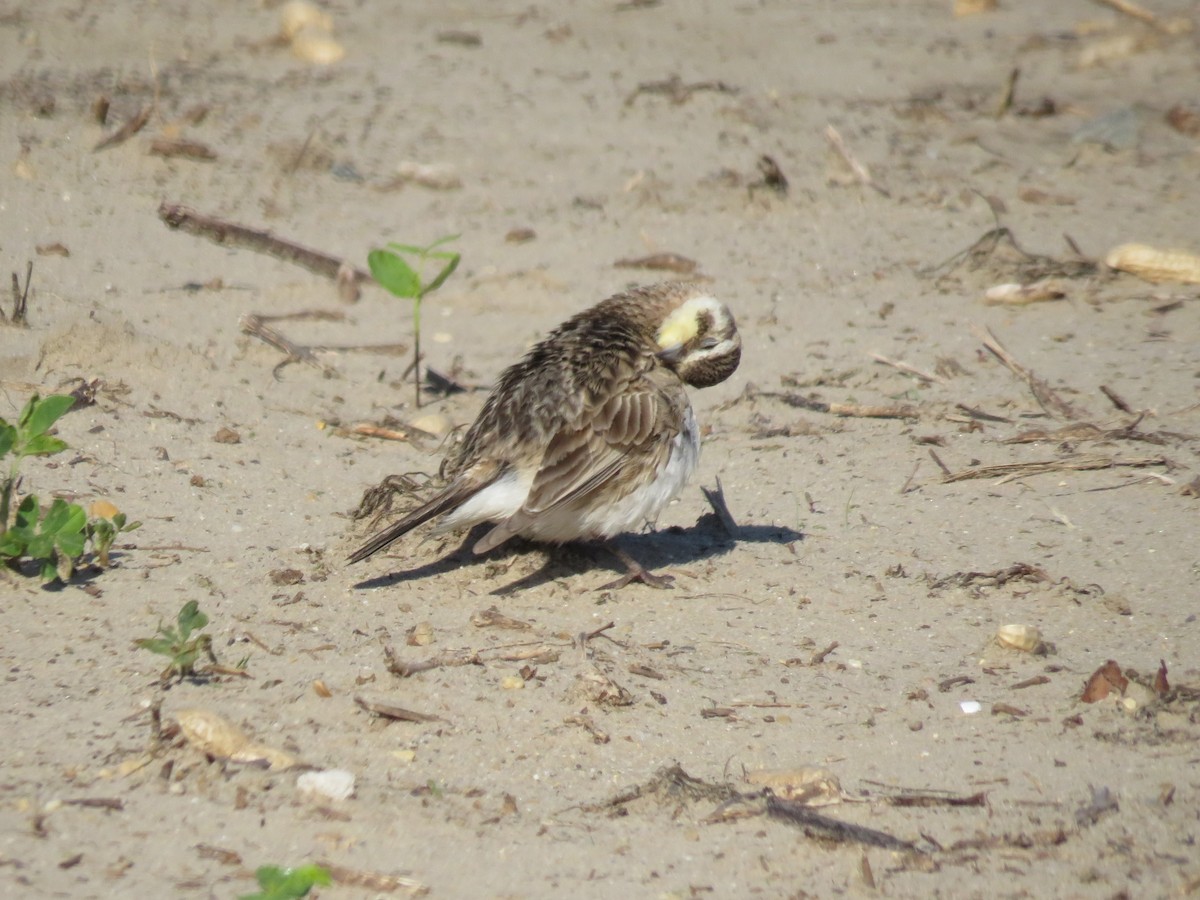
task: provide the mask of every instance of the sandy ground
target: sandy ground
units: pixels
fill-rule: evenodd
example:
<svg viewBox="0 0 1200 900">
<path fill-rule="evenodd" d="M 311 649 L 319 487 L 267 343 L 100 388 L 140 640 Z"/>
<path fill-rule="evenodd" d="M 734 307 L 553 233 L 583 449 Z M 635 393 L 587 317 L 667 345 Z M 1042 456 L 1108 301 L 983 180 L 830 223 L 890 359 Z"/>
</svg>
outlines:
<svg viewBox="0 0 1200 900">
<path fill-rule="evenodd" d="M 231 897 L 252 892 L 254 867 L 324 861 L 338 877 L 320 896 L 644 897 L 749 896 L 1157 897 L 1194 894 L 1200 881 L 1200 600 L 1197 585 L 1200 300 L 1195 286 L 1149 283 L 1090 263 L 1126 240 L 1198 250 L 1200 143 L 1166 116 L 1196 99 L 1197 33 L 1167 33 L 1195 4 L 1156 0 L 1157 29 L 1095 2 L 1016 3 L 957 19 L 946 2 L 564 3 L 329 3 L 344 61 L 310 66 L 274 40 L 280 10 L 249 2 L 46 2 L 0 5 L 0 242 L 6 271 L 34 263 L 28 330 L 0 328 L 1 414 L 11 419 L 27 397 L 97 380 L 95 401 L 61 420 L 70 452 L 25 467 L 27 488 L 88 501 L 104 496 L 141 522 L 110 569 L 51 591 L 17 574 L 0 581 L 5 751 L 0 776 L 0 893 L 25 897 Z M 427 362 L 482 386 L 565 316 L 626 286 L 671 276 L 613 264 L 665 251 L 689 257 L 738 315 L 746 350 L 736 377 L 693 398 L 708 435 L 698 479 L 629 550 L 677 577 L 675 590 L 594 591 L 613 575 L 605 556 L 519 547 L 476 560 L 416 535 L 358 568 L 341 564 L 366 527 L 350 518 L 364 491 L 390 474 L 437 471 L 439 442 L 349 438 L 345 427 L 432 415 L 467 424 L 484 394 L 433 395 L 415 412 L 403 356 L 348 349 L 317 352 L 333 375 L 296 363 L 239 329 L 240 316 L 322 311 L 342 317 L 273 323 L 297 343 L 339 348 L 410 340 L 410 308 L 371 285 L 349 306 L 328 280 L 280 260 L 166 228 L 156 213 L 163 200 L 278 234 L 362 265 L 371 246 L 458 234 L 463 266 L 424 310 Z M 338 802 L 301 793 L 296 773 L 206 757 L 170 729 L 181 710 L 207 709 L 309 765 L 354 773 L 355 796 Z M 161 659 L 132 645 L 192 599 L 207 613 L 220 662 L 249 672 L 161 686 Z M 757 797 L 748 772 L 819 765 L 839 780 L 845 801 L 814 812 L 860 831 L 786 818 L 788 804 Z M 1147 679 L 1165 662 L 1172 691 L 1151 703 L 1080 702 L 1087 677 L 1109 659 Z M 985 304 L 988 287 L 1059 276 L 1065 298 L 1021 306 Z M 1047 644 L 1039 655 L 991 645 L 1004 624 L 1037 626 Z M 404 161 L 449 168 L 461 185 L 441 190 L 397 178 Z M 405 663 L 478 651 L 482 664 L 389 673 L 385 646 Z M 984 328 L 1044 384 L 1039 394 L 983 347 Z M 437 717 L 427 722 L 389 721 L 359 708 L 355 696 Z M 154 156 L 153 140 L 200 141 L 216 159 Z M 738 530 L 731 538 L 701 494 L 719 478 Z M 104 151 L 94 145 L 155 102 L 144 130 Z M 874 181 L 865 185 L 826 141 L 830 124 Z M 829 405 L 900 408 L 908 418 L 840 416 Z M 786 194 L 759 183 L 764 154 L 787 176 Z M 952 262 L 1000 224 L 1026 254 L 1001 241 Z M 476 624 L 493 605 L 526 630 Z M 946 472 L 1048 462 L 949 482 Z M 159 701 L 168 732 L 155 744 L 149 709 Z M 658 775 L 675 764 L 702 785 Z M 1011 105 L 1000 104 L 1013 69 L 1020 69 Z M 111 100 L 107 125 L 92 113 L 100 96 Z"/>
</svg>

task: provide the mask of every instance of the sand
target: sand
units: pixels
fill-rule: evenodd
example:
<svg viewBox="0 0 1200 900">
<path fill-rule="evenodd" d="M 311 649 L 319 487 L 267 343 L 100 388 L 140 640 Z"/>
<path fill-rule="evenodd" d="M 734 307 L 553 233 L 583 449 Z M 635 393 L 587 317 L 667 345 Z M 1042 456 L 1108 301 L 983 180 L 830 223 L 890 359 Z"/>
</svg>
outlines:
<svg viewBox="0 0 1200 900">
<path fill-rule="evenodd" d="M 1200 292 L 1194 284 L 1154 283 L 1103 266 L 1106 251 L 1126 241 L 1200 252 L 1196 70 L 1194 4 L 1156 0 L 1153 26 L 1099 3 L 1021 4 L 956 18 L 949 3 L 328 3 L 343 60 L 327 67 L 301 60 L 278 38 L 280 9 L 272 4 L 44 0 L 0 12 L 0 246 L 10 272 L 34 262 L 27 329 L 0 327 L 0 415 L 12 419 L 30 394 L 91 388 L 95 399 L 60 420 L 67 453 L 25 463 L 23 489 L 88 503 L 103 497 L 144 525 L 120 540 L 113 566 L 46 589 L 25 571 L 0 579 L 5 750 L 0 779 L 0 884 L 19 897 L 232 897 L 253 892 L 256 867 L 324 863 L 336 881 L 313 895 L 471 897 L 1184 896 L 1198 889 L 1200 658 L 1197 581 Z M 628 286 L 678 275 L 613 265 L 660 253 L 683 255 L 737 314 L 746 352 L 734 378 L 692 397 L 706 434 L 699 474 L 651 530 L 624 543 L 643 563 L 676 576 L 674 590 L 596 591 L 614 572 L 604 553 L 515 545 L 479 559 L 420 533 L 358 567 L 342 564 L 369 526 L 350 517 L 366 490 L 393 474 L 437 472 L 441 440 L 354 437 L 353 425 L 469 424 L 486 393 L 429 394 L 415 410 L 408 357 L 376 346 L 411 342 L 411 308 L 370 283 L 348 304 L 331 280 L 284 260 L 165 226 L 162 202 L 277 235 L 362 267 L 371 247 L 457 235 L 463 264 L 422 310 L 425 361 L 470 387 L 485 387 L 532 342 L 570 314 Z M 163 684 L 163 659 L 133 645 L 193 599 L 206 614 L 222 674 Z M 279 771 L 189 744 L 176 722 L 199 708 L 302 765 Z M 818 767 L 841 784 L 832 804 L 789 816 L 784 780 L 768 800 L 758 771 Z M 1171 690 L 1082 702 L 1085 681 L 1108 660 L 1150 686 L 1162 663 Z M 316 313 L 268 323 L 316 354 L 310 366 L 241 331 L 241 317 Z M 988 288 L 1049 278 L 1063 297 L 1021 305 L 987 303 Z M 353 797 L 336 800 L 300 790 L 299 775 L 332 768 L 354 775 Z M 996 647 L 997 629 L 1016 623 L 1040 630 L 1039 653 Z M 215 157 L 161 156 L 161 140 L 197 141 Z M 702 494 L 719 482 L 736 528 L 730 533 Z M 92 148 L 145 110 L 144 128 L 103 151 Z M 355 699 L 425 714 L 406 722 L 371 713 Z M 388 669 L 388 648 L 400 663 L 453 662 L 402 677 Z M 527 627 L 489 625 L 489 607 Z M 788 182 L 764 183 L 764 155 Z M 1015 368 L 984 347 L 989 329 Z M 859 171 L 830 146 L 831 125 Z"/>
</svg>

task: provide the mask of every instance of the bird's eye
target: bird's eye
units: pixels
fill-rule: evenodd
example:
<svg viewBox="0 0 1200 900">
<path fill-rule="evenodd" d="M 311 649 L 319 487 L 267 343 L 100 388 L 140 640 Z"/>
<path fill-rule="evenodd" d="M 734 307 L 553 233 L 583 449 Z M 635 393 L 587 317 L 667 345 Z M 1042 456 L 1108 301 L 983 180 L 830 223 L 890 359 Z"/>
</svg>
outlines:
<svg viewBox="0 0 1200 900">
<path fill-rule="evenodd" d="M 714 348 L 719 344 L 719 340 L 715 337 L 710 336 L 703 339 L 699 344 L 699 348 L 703 350 L 709 350 Z"/>
</svg>

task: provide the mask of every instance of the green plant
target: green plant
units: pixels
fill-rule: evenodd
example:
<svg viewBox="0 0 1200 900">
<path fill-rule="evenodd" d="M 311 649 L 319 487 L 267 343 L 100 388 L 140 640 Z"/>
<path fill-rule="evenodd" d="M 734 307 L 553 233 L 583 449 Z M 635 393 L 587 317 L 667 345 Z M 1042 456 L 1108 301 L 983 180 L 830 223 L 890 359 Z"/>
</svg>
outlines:
<svg viewBox="0 0 1200 900">
<path fill-rule="evenodd" d="M 164 681 L 175 675 L 180 679 L 196 674 L 195 664 L 203 654 L 216 666 L 217 661 L 212 648 L 212 637 L 206 634 L 191 635 L 203 628 L 209 623 L 208 616 L 199 610 L 197 601 L 193 600 L 185 603 L 178 613 L 175 626 L 165 626 L 160 622 L 156 637 L 135 640 L 136 646 L 167 657 L 171 660 L 161 676 Z"/>
<path fill-rule="evenodd" d="M 424 247 L 394 243 L 389 243 L 385 248 L 372 250 L 368 255 L 368 263 L 372 276 L 378 283 L 395 296 L 413 300 L 413 332 L 414 348 L 413 369 L 417 408 L 421 406 L 420 389 L 420 313 L 422 300 L 445 282 L 458 266 L 461 256 L 457 252 L 436 249 L 458 239 L 458 235 L 443 237 Z M 440 260 L 444 263 L 437 275 L 429 282 L 424 282 L 421 274 L 429 260 Z M 407 262 L 406 256 L 414 260 L 414 265 Z"/>
<path fill-rule="evenodd" d="M 25 457 L 54 455 L 67 447 L 66 442 L 47 433 L 53 425 L 74 404 L 74 398 L 62 394 L 43 398 L 34 393 L 22 410 L 14 425 L 0 418 L 0 457 L 11 455 L 8 471 L 0 488 L 0 559 L 12 566 L 26 557 L 39 563 L 42 581 L 70 578 L 76 558 L 82 554 L 86 540 L 86 515 L 80 506 L 56 498 L 43 516 L 35 494 L 28 495 L 17 505 L 14 517 L 12 507 L 18 483 L 21 462 Z"/>
<path fill-rule="evenodd" d="M 35 494 L 27 494 L 13 509 L 22 461 L 26 457 L 55 455 L 68 447 L 63 440 L 47 432 L 76 402 L 72 396 L 54 395 L 42 398 L 35 393 L 28 401 L 14 424 L 0 418 L 0 458 L 11 456 L 7 472 L 0 487 L 0 561 L 14 567 L 24 558 L 38 563 L 42 581 L 69 580 L 89 541 L 101 567 L 108 567 L 111 547 L 117 535 L 137 529 L 141 523 L 126 523 L 126 517 L 109 503 L 97 503 L 103 509 L 90 520 L 81 506 L 56 498 L 43 513 Z"/>
<path fill-rule="evenodd" d="M 242 895 L 238 900 L 293 900 L 305 897 L 314 886 L 331 884 L 330 872 L 319 866 L 310 864 L 294 868 L 282 868 L 274 866 L 263 866 L 256 869 L 255 876 L 261 890 L 255 894 Z"/>
<path fill-rule="evenodd" d="M 87 524 L 87 535 L 96 557 L 96 564 L 103 569 L 110 565 L 110 551 L 117 536 L 135 530 L 141 526 L 141 522 L 127 523 L 127 517 L 107 502 L 96 502 L 91 509 L 91 516 Z"/>
</svg>

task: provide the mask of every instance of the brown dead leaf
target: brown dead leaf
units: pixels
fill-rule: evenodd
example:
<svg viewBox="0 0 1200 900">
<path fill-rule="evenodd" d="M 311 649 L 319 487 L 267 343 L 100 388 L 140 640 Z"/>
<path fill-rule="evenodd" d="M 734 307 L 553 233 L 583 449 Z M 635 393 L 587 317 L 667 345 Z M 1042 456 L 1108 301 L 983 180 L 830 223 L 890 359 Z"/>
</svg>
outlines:
<svg viewBox="0 0 1200 900">
<path fill-rule="evenodd" d="M 1155 676 L 1153 687 L 1156 694 L 1161 695 L 1168 693 L 1171 689 L 1167 677 L 1168 669 L 1164 660 L 1160 660 L 1160 666 Z"/>
<path fill-rule="evenodd" d="M 1097 669 L 1087 681 L 1081 698 L 1083 702 L 1093 703 L 1106 698 L 1111 692 L 1119 695 L 1123 693 L 1128 685 L 1128 681 L 1122 673 L 1120 666 L 1113 660 L 1109 660 L 1103 665 Z"/>
</svg>

